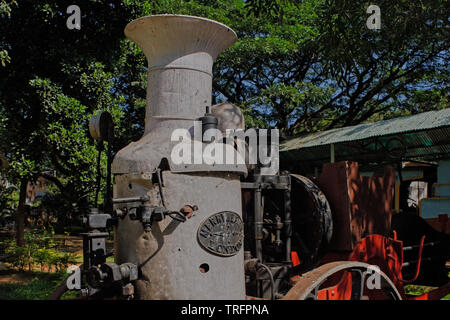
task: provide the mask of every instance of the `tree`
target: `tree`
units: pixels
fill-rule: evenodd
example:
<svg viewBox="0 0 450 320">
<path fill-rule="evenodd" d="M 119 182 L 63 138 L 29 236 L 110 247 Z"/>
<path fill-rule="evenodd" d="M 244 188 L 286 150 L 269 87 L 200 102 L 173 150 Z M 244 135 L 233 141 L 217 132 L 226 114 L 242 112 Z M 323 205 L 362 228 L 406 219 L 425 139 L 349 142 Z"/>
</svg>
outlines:
<svg viewBox="0 0 450 320">
<path fill-rule="evenodd" d="M 9 62 L 0 68 L 0 112 L 2 124 L 0 142 L 2 149 L 10 164 L 9 168 L 8 179 L 20 185 L 20 196 L 17 217 L 17 243 L 23 245 L 23 231 L 25 204 L 25 192 L 28 181 L 33 181 L 40 175 L 53 182 L 59 189 L 61 195 L 75 212 L 83 212 L 92 202 L 96 171 L 94 166 L 96 155 L 94 143 L 89 137 L 87 124 L 90 116 L 99 109 L 109 110 L 117 121 L 121 115 L 120 105 L 122 98 L 113 92 L 113 78 L 114 62 L 119 54 L 120 43 L 122 39 L 123 27 L 128 19 L 122 16 L 127 11 L 121 11 L 120 2 L 107 3 L 103 1 L 82 2 L 84 25 L 82 30 L 69 30 L 66 26 L 66 8 L 70 5 L 69 1 L 60 1 L 56 3 L 45 1 L 21 1 L 9 11 L 9 16 L 0 23 L 1 44 L 8 49 Z"/>
<path fill-rule="evenodd" d="M 67 1 L 24 0 L 19 1 L 0 0 L 0 147 L 10 163 L 8 178 L 21 186 L 41 175 L 54 182 L 68 207 L 79 213 L 93 204 L 97 171 L 95 167 L 96 153 L 94 141 L 88 137 L 87 121 L 97 110 L 105 109 L 111 112 L 117 125 L 114 151 L 139 138 L 143 132 L 146 95 L 146 58 L 138 47 L 123 36 L 125 24 L 136 18 L 151 14 L 169 13 L 201 16 L 224 23 L 236 31 L 239 38 L 235 44 L 219 56 L 214 66 L 213 89 L 213 104 L 226 100 L 239 106 L 244 112 L 247 126 L 278 127 L 285 136 L 349 125 L 448 106 L 448 21 L 441 1 L 416 2 L 379 0 L 382 22 L 380 30 L 369 30 L 366 26 L 368 1 L 292 0 L 219 0 L 185 0 L 125 1 L 78 0 L 82 22 L 80 30 L 66 28 L 67 8 L 74 3 Z"/>
<path fill-rule="evenodd" d="M 305 77 L 295 79 L 315 86 L 314 92 L 324 90 L 321 100 L 314 104 L 318 95 L 307 96 L 304 104 L 300 98 L 296 82 L 275 83 L 273 89 L 264 91 L 270 93 L 265 102 L 277 112 L 270 113 L 284 118 L 277 120 L 277 125 L 289 134 L 299 133 L 357 124 L 366 121 L 384 119 L 405 114 L 421 112 L 448 106 L 448 61 L 449 57 L 448 44 L 449 31 L 448 18 L 441 1 L 414 2 L 406 1 L 378 1 L 377 5 L 381 8 L 381 30 L 369 30 L 366 26 L 368 1 L 301 1 L 288 1 L 294 11 L 300 10 L 308 3 L 314 7 L 313 13 L 318 19 L 314 20 L 318 36 L 309 43 L 317 54 L 317 59 L 307 66 Z M 290 17 L 290 11 L 271 9 L 269 13 L 283 22 Z M 287 1 L 267 0 L 273 7 L 280 6 Z M 251 9 L 257 15 L 266 10 L 262 5 Z M 435 103 L 422 104 L 425 96 Z M 255 2 L 249 1 L 250 6 Z"/>
</svg>

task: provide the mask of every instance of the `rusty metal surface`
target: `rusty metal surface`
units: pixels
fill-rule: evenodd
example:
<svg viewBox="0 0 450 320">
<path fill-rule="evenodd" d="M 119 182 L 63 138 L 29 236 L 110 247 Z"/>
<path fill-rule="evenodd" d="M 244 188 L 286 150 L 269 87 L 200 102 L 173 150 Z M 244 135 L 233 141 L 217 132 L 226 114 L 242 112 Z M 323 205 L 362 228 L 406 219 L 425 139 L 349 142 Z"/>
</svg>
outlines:
<svg viewBox="0 0 450 320">
<path fill-rule="evenodd" d="M 146 56 L 148 64 L 147 81 L 147 98 L 144 136 L 139 140 L 131 143 L 116 154 L 112 167 L 115 176 L 114 198 L 149 196 L 148 205 L 163 206 L 172 211 L 179 211 L 181 207 L 188 220 L 182 222 L 166 218 L 153 224 L 150 232 L 145 232 L 140 221 L 133 221 L 126 217 L 118 223 L 115 234 L 115 262 L 132 262 L 140 267 L 141 275 L 135 286 L 137 299 L 245 299 L 245 282 L 243 266 L 243 251 L 241 247 L 235 249 L 234 255 L 223 257 L 203 249 L 197 240 L 197 232 L 202 221 L 219 212 L 230 211 L 241 217 L 241 203 L 240 174 L 248 173 L 244 161 L 233 164 L 221 164 L 204 150 L 211 146 L 222 148 L 225 155 L 241 156 L 232 145 L 216 142 L 208 144 L 202 142 L 202 127 L 196 119 L 203 116 L 207 106 L 211 106 L 212 74 L 213 62 L 221 52 L 233 44 L 237 38 L 235 32 L 223 24 L 204 18 L 179 15 L 157 15 L 139 18 L 129 23 L 125 29 L 126 36 L 140 47 Z M 192 152 L 188 160 L 174 161 L 173 153 L 177 145 Z M 152 176 L 158 168 L 162 170 L 161 185 L 154 184 Z M 172 139 L 175 130 L 181 134 Z M 125 204 L 129 210 L 135 203 Z M 199 208 L 194 214 L 194 204 Z M 185 207 L 192 204 L 192 211 Z M 205 160 L 214 160 L 213 164 Z"/>
<path fill-rule="evenodd" d="M 448 223 L 448 215 L 446 214 L 441 214 L 436 218 L 425 218 L 424 220 L 432 227 L 436 230 L 443 233 L 448 233 L 446 234 L 450 235 L 450 223 Z"/>
<path fill-rule="evenodd" d="M 169 210 L 181 210 L 187 203 L 198 206 L 198 210 L 184 223 L 167 218 L 159 222 L 154 222 L 151 233 L 145 233 L 140 221 L 132 221 L 127 217 L 119 223 L 115 233 L 115 259 L 117 263 L 131 262 L 141 267 L 142 275 L 136 282 L 136 295 L 138 299 L 181 299 L 204 300 L 215 299 L 219 300 L 228 299 L 245 299 L 245 284 L 243 251 L 242 247 L 232 256 L 220 256 L 207 251 L 198 243 L 197 232 L 204 221 L 216 213 L 226 210 L 241 215 L 241 205 L 240 182 L 237 175 L 222 173 L 199 175 L 176 174 L 163 170 L 162 175 L 164 185 L 163 189 L 166 205 Z M 161 205 L 158 186 L 152 183 L 151 177 L 140 175 L 121 175 L 115 177 L 115 197 L 126 197 L 134 195 L 149 195 L 151 205 Z M 202 272 L 201 267 L 207 265 L 208 272 Z M 129 203 L 130 208 L 135 204 Z"/>
<path fill-rule="evenodd" d="M 443 110 L 431 111 L 414 115 L 395 118 L 372 123 L 359 124 L 359 125 L 333 129 L 326 131 L 313 133 L 306 136 L 293 138 L 283 143 L 284 149 L 281 151 L 291 149 L 312 147 L 320 145 L 326 145 L 371 138 L 409 132 L 418 132 L 424 130 L 439 128 L 446 128 L 450 127 L 450 109 L 441 109 Z"/>
<path fill-rule="evenodd" d="M 392 202 L 394 194 L 395 172 L 392 167 L 386 167 L 384 173 L 380 174 L 375 174 L 371 177 L 361 176 L 359 173 L 358 163 L 347 161 L 325 164 L 317 183 L 319 187 L 323 192 L 330 203 L 333 219 L 333 235 L 330 249 L 345 251 L 350 251 L 354 249 L 355 244 L 366 236 L 374 234 L 388 235 L 391 225 L 392 207 Z"/>
<path fill-rule="evenodd" d="M 285 168 L 294 171 L 293 166 L 305 173 L 305 167 L 318 166 L 330 160 L 330 145 L 334 144 L 336 161 L 344 160 L 381 162 L 394 159 L 401 161 L 407 159 L 424 159 L 435 160 L 441 158 L 446 159 L 450 153 L 450 143 L 448 137 L 450 133 L 450 109 L 443 109 L 399 118 L 318 132 L 296 137 L 289 138 L 280 145 L 280 161 Z"/>
<path fill-rule="evenodd" d="M 355 269 L 366 270 L 371 267 L 369 264 L 360 262 L 342 261 L 337 261 L 335 262 L 327 263 L 303 275 L 297 280 L 295 285 L 288 292 L 283 298 L 283 300 L 303 300 L 311 298 L 324 297 L 321 295 L 317 296 L 321 284 L 325 283 L 328 279 L 334 275 L 343 273 L 343 271 Z M 380 275 L 382 279 L 384 287 L 383 289 L 387 290 L 393 293 L 394 297 L 393 298 L 398 300 L 402 300 L 402 297 L 388 276 L 381 271 Z M 351 281 L 343 287 L 344 292 L 337 292 L 336 297 L 346 297 L 348 300 L 352 295 L 348 291 L 351 287 Z M 326 288 L 321 288 L 322 290 L 326 290 Z M 346 277 L 345 272 L 343 277 Z M 323 298 L 329 298 L 327 296 Z"/>
<path fill-rule="evenodd" d="M 147 99 L 145 117 L 145 129 L 143 137 L 118 151 L 112 164 L 112 173 L 119 174 L 153 172 L 165 158 L 172 172 L 226 171 L 246 173 L 247 169 L 243 161 L 236 164 L 220 164 L 210 165 L 204 163 L 195 163 L 192 158 L 190 163 L 177 163 L 172 160 L 172 152 L 179 143 L 178 138 L 171 141 L 172 135 L 176 129 L 187 129 L 191 138 L 182 140 L 191 151 L 192 145 L 196 154 L 204 153 L 205 145 L 201 141 L 201 127 L 200 137 L 196 137 L 195 120 L 204 115 L 207 106 L 211 106 L 212 76 L 213 62 L 221 52 L 233 44 L 237 39 L 235 32 L 223 24 L 204 18 L 181 15 L 155 15 L 139 18 L 129 23 L 125 29 L 125 35 L 142 49 L 148 61 L 147 84 Z M 219 145 L 225 149 L 224 154 L 233 155 L 233 159 L 242 156 L 230 144 Z"/>
<path fill-rule="evenodd" d="M 294 251 L 298 250 L 302 262 L 301 267 L 309 269 L 316 265 L 319 259 L 328 248 L 332 238 L 333 224 L 331 209 L 326 197 L 322 191 L 309 179 L 301 175 L 291 174 L 291 195 L 293 231 L 293 239 L 292 243 Z"/>
</svg>

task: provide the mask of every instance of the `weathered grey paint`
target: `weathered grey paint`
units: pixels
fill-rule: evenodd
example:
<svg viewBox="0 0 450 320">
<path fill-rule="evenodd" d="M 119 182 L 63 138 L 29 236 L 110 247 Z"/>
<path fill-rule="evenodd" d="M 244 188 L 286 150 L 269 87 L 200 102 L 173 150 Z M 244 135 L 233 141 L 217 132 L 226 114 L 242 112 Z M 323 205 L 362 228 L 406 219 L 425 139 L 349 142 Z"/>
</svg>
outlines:
<svg viewBox="0 0 450 320">
<path fill-rule="evenodd" d="M 148 195 L 152 205 L 162 205 L 157 184 L 152 184 L 152 175 L 163 159 L 167 159 L 170 169 L 163 172 L 163 191 L 167 209 L 179 210 L 185 205 L 197 205 L 199 209 L 192 217 L 182 224 L 169 218 L 153 225 L 151 233 L 145 233 L 140 222 L 131 220 L 127 217 L 118 224 L 115 235 L 115 258 L 118 263 L 133 262 L 141 266 L 142 276 L 136 283 L 137 297 L 141 299 L 245 299 L 245 290 L 243 260 L 243 248 L 235 255 L 228 257 L 218 256 L 202 248 L 197 241 L 197 232 L 200 225 L 208 216 L 221 211 L 233 211 L 242 217 L 240 183 L 239 174 L 246 174 L 246 165 L 175 165 L 170 158 L 172 144 L 170 138 L 172 131 L 177 128 L 192 129 L 194 119 L 202 116 L 211 102 L 212 64 L 219 53 L 234 43 L 236 36 L 232 30 L 221 24 L 204 18 L 172 15 L 160 15 L 141 18 L 130 23 L 125 30 L 125 34 L 142 48 L 147 58 L 149 66 L 147 96 L 146 123 L 144 136 L 118 152 L 113 163 L 115 198 Z M 199 272 L 201 264 L 208 264 L 209 270 L 205 273 Z M 126 204 L 132 207 L 138 204 Z"/>
<path fill-rule="evenodd" d="M 167 171 L 163 172 L 165 202 L 169 210 L 178 210 L 186 204 L 197 204 L 199 208 L 192 217 L 183 223 L 167 218 L 161 222 L 153 224 L 152 232 L 148 234 L 144 233 L 141 223 L 137 221 L 132 221 L 127 218 L 120 223 L 116 231 L 115 251 L 117 263 L 132 262 L 141 266 L 143 277 L 137 283 L 136 289 L 140 299 L 245 299 L 245 293 L 243 262 L 243 248 L 235 256 L 223 257 L 211 253 L 200 246 L 197 240 L 197 231 L 202 222 L 212 214 L 223 210 L 232 211 L 241 215 L 240 190 L 240 182 L 237 175 L 229 173 L 207 174 L 177 174 Z M 157 186 L 150 186 L 150 181 L 137 178 L 133 179 L 131 175 L 122 175 L 116 178 L 116 194 L 122 196 L 131 196 L 135 192 L 147 190 L 154 204 L 160 204 L 160 200 L 157 190 Z M 209 271 L 205 273 L 200 273 L 200 265 L 207 263 L 209 267 Z M 132 190 L 127 187 L 131 182 Z"/>
<path fill-rule="evenodd" d="M 196 164 L 178 165 L 172 163 L 170 155 L 174 145 L 170 140 L 173 130 L 183 128 L 192 131 L 196 119 L 204 115 L 207 106 L 211 106 L 212 78 L 212 69 L 213 63 L 219 53 L 233 44 L 237 38 L 235 32 L 223 24 L 204 18 L 176 15 L 157 15 L 140 18 L 129 23 L 124 30 L 127 37 L 138 44 L 148 59 L 147 98 L 144 136 L 138 142 L 133 142 L 118 152 L 112 165 L 112 172 L 117 173 L 140 172 L 150 172 L 158 167 L 162 158 L 167 158 L 173 172 L 187 172 L 208 170 L 213 171 L 226 171 L 246 173 L 246 165 L 215 165 L 214 167 Z M 234 152 L 232 147 L 226 146 L 229 152 Z"/>
</svg>

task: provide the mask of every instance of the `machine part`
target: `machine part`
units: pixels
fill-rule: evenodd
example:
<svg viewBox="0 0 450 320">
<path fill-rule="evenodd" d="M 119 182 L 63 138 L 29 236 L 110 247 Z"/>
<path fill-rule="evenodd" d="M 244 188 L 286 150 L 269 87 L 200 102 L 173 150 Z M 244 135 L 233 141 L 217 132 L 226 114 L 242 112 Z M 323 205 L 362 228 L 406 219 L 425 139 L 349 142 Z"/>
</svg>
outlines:
<svg viewBox="0 0 450 320">
<path fill-rule="evenodd" d="M 131 203 L 127 206 L 129 213 L 123 220 L 119 220 L 115 233 L 115 263 L 136 262 L 140 270 L 140 278 L 134 282 L 136 299 L 212 299 L 210 292 L 215 291 L 214 299 L 245 299 L 245 280 L 243 264 L 243 249 L 230 256 L 221 256 L 204 249 L 197 239 L 198 228 L 214 212 L 231 211 L 241 216 L 241 202 L 240 183 L 238 175 L 210 173 L 192 175 L 173 173 L 166 170 L 162 172 L 166 205 L 169 212 L 179 210 L 188 205 L 195 209 L 194 203 L 199 209 L 184 224 L 176 219 L 166 219 L 153 223 L 151 232 L 144 233 L 139 220 L 130 220 L 130 214 L 136 209 L 129 209 L 136 204 Z M 149 205 L 160 206 L 158 183 L 152 183 L 151 174 L 145 179 L 140 176 L 132 174 L 128 175 L 115 175 L 115 197 L 130 197 L 134 194 L 148 194 L 151 199 Z M 208 272 L 201 273 L 199 266 L 208 264 Z M 128 187 L 130 183 L 134 184 L 132 190 Z M 184 212 L 177 211 L 185 218 Z M 173 218 L 182 217 L 174 214 Z"/>
<path fill-rule="evenodd" d="M 291 207 L 292 206 L 291 199 L 291 179 L 289 179 L 289 185 L 287 190 L 283 193 L 284 201 L 284 220 L 283 225 L 285 232 L 284 231 L 285 239 L 285 260 L 287 263 L 291 263 L 292 235 Z M 283 173 L 288 176 L 290 174 L 287 172 Z"/>
<path fill-rule="evenodd" d="M 256 274 L 258 266 L 260 263 L 258 259 L 252 258 L 254 259 L 249 259 L 244 261 L 244 267 L 245 273 L 250 274 Z"/>
<path fill-rule="evenodd" d="M 293 288 L 284 296 L 283 300 L 306 300 L 310 299 L 317 300 L 345 300 L 378 299 L 403 300 L 396 287 L 385 273 L 381 271 L 378 273 L 380 277 L 380 288 L 370 288 L 366 284 L 366 277 L 372 266 L 368 264 L 360 262 L 342 261 L 335 261 L 337 262 L 328 263 L 304 274 L 297 280 Z"/>
<path fill-rule="evenodd" d="M 266 271 L 270 278 L 271 290 L 271 300 L 274 300 L 275 298 L 275 284 L 272 272 L 270 268 L 267 265 L 260 263 L 259 262 L 258 267 L 263 269 L 266 270 Z"/>
<path fill-rule="evenodd" d="M 109 214 L 100 214 L 97 208 L 91 208 L 91 213 L 81 219 L 88 231 L 80 234 L 83 238 L 83 270 L 87 272 L 91 267 L 99 265 L 105 262 L 107 257 L 113 253 L 106 252 L 106 239 L 109 235 L 108 228 L 117 223 L 116 217 L 113 217 Z"/>
<path fill-rule="evenodd" d="M 194 205 L 193 206 L 189 205 L 185 205 L 180 211 L 186 218 L 187 219 L 191 218 L 194 214 L 194 212 L 198 210 L 198 206 Z"/>
<path fill-rule="evenodd" d="M 212 215 L 208 217 L 201 223 L 197 233 L 197 238 L 201 246 L 206 250 L 220 256 L 233 256 L 239 252 L 243 244 L 243 223 L 241 218 L 237 213 L 229 211 L 224 211 Z"/>
<path fill-rule="evenodd" d="M 166 207 L 164 194 L 163 192 L 162 177 L 161 170 L 159 167 L 156 171 L 156 172 L 158 183 L 159 192 L 161 200 L 163 207 Z"/>
<path fill-rule="evenodd" d="M 150 199 L 148 196 L 144 195 L 143 196 L 133 197 L 114 198 L 112 200 L 113 203 L 116 204 L 125 203 L 140 202 L 142 203 L 150 201 Z"/>
<path fill-rule="evenodd" d="M 420 270 L 422 255 L 423 248 L 424 244 L 425 236 L 422 236 L 421 241 L 419 246 L 419 250 L 417 263 L 416 270 L 415 274 L 412 279 L 408 280 L 402 279 L 401 280 L 404 284 L 408 284 L 414 282 L 418 278 Z M 406 264 L 402 264 L 403 267 Z"/>
<path fill-rule="evenodd" d="M 134 295 L 134 287 L 130 282 L 122 287 L 122 296 L 132 299 Z"/>
<path fill-rule="evenodd" d="M 404 265 L 402 269 L 402 274 L 407 278 L 413 278 L 417 269 L 413 261 L 417 259 L 422 236 L 426 237 L 426 243 L 424 243 L 420 269 L 420 273 L 417 278 L 414 284 L 438 287 L 443 286 L 448 283 L 448 271 L 446 267 L 446 263 L 450 258 L 450 235 L 438 231 L 429 225 L 426 220 L 414 214 L 406 213 L 401 213 L 392 215 L 392 229 L 395 229 L 398 239 L 402 241 L 404 246 L 403 257 Z"/>
<path fill-rule="evenodd" d="M 281 222 L 281 217 L 278 215 L 275 216 L 276 220 L 274 224 L 274 228 L 276 231 L 276 236 L 275 241 L 274 241 L 276 246 L 280 246 L 282 245 L 281 234 L 281 230 L 282 230 L 284 226 L 283 222 Z"/>
<path fill-rule="evenodd" d="M 100 172 L 100 163 L 101 153 L 103 149 L 103 141 L 108 141 L 107 154 L 107 164 L 106 187 L 106 192 L 105 196 L 104 207 L 106 212 L 112 212 L 112 204 L 111 200 L 112 196 L 111 183 L 111 167 L 113 156 L 112 145 L 114 138 L 114 126 L 113 119 L 110 113 L 106 111 L 101 111 L 91 118 L 89 122 L 89 130 L 92 137 L 99 142 L 97 149 L 98 149 L 97 168 L 98 175 L 97 178 L 97 190 L 99 190 L 101 177 Z M 97 206 L 98 194 L 97 192 L 95 199 L 95 203 Z"/>
<path fill-rule="evenodd" d="M 450 292 L 450 287 L 447 283 L 441 287 L 420 296 L 411 298 L 406 295 L 403 286 L 403 268 L 408 265 L 415 265 L 418 261 L 403 262 L 403 258 L 402 241 L 397 240 L 385 237 L 381 235 L 370 235 L 358 242 L 354 249 L 350 254 L 339 253 L 328 253 L 322 260 L 323 265 L 330 261 L 347 260 L 357 262 L 363 262 L 373 266 L 377 266 L 384 274 L 386 274 L 395 286 L 403 299 L 424 300 L 440 299 Z M 408 253 L 413 248 L 421 248 L 420 244 L 406 247 Z M 436 246 L 436 242 L 430 245 L 424 244 L 422 248 Z M 422 258 L 422 263 L 433 258 Z M 379 297 L 372 297 L 373 298 L 381 298 Z"/>
<path fill-rule="evenodd" d="M 254 241 L 254 256 L 261 261 L 263 261 L 263 241 L 269 237 L 271 233 L 263 226 L 265 225 L 263 213 L 264 213 L 264 200 L 263 191 L 268 193 L 274 190 L 278 190 L 282 192 L 282 200 L 283 204 L 284 220 L 278 222 L 283 224 L 284 235 L 285 251 L 284 262 L 290 265 L 291 239 L 292 231 L 290 198 L 291 186 L 289 173 L 285 172 L 283 174 L 275 175 L 269 175 L 253 174 L 240 184 L 243 190 L 244 206 L 247 210 L 246 215 L 247 222 L 246 223 L 247 232 L 252 235 L 253 239 L 247 241 Z M 277 226 L 277 223 L 270 222 L 266 219 L 269 224 Z M 247 224 L 250 222 L 251 226 Z M 251 200 L 253 196 L 253 202 Z"/>
<path fill-rule="evenodd" d="M 101 111 L 91 118 L 89 122 L 89 130 L 91 135 L 95 140 L 102 141 L 106 141 L 111 142 L 113 137 L 112 134 L 112 130 L 114 125 L 112 117 L 110 113 L 106 111 Z"/>
<path fill-rule="evenodd" d="M 103 149 L 104 151 L 104 146 L 103 141 L 98 141 L 97 146 L 97 164 L 96 169 L 97 173 L 96 180 L 96 184 L 95 197 L 94 204 L 96 208 L 98 205 L 98 196 L 100 192 L 101 186 L 102 173 L 101 170 L 101 156 Z"/>
<path fill-rule="evenodd" d="M 105 286 L 106 278 L 107 280 L 108 275 L 107 273 L 102 271 L 99 267 L 95 266 L 92 266 L 87 272 L 87 281 L 90 286 L 94 288 L 99 289 Z"/>
<path fill-rule="evenodd" d="M 175 220 L 182 222 L 186 221 L 186 213 L 179 211 L 170 211 L 165 208 L 165 202 L 162 191 L 161 174 L 161 170 L 157 170 L 159 192 L 164 207 L 148 205 L 143 204 L 147 203 L 151 200 L 148 196 L 116 198 L 112 199 L 112 202 L 116 204 L 125 203 L 141 202 L 142 204 L 136 207 L 116 209 L 113 211 L 115 214 L 115 218 L 119 218 L 123 219 L 127 214 L 131 220 L 137 220 L 141 221 L 145 232 L 147 233 L 151 232 L 151 227 L 153 222 L 161 221 L 167 216 L 168 216 Z M 198 207 L 186 205 L 184 208 L 190 207 L 192 211 L 194 208 L 198 209 Z"/>
<path fill-rule="evenodd" d="M 125 263 L 120 265 L 120 272 L 122 276 L 123 279 L 126 279 L 126 281 L 134 281 L 138 279 L 138 269 L 136 265 L 132 263 Z"/>
<path fill-rule="evenodd" d="M 89 270 L 93 266 L 99 265 L 105 262 L 108 255 L 106 251 L 105 240 L 109 233 L 107 232 L 100 232 L 95 230 L 85 233 L 80 233 L 83 238 L 83 270 Z"/>
<path fill-rule="evenodd" d="M 244 116 L 240 108 L 230 103 L 225 102 L 221 103 L 211 106 L 211 111 L 212 115 L 217 118 L 218 122 L 218 128 L 221 132 L 224 137 L 227 135 L 227 130 L 234 130 L 238 129 L 245 130 L 245 121 Z"/>
<path fill-rule="evenodd" d="M 315 267 L 325 252 L 331 240 L 333 228 L 333 221 L 330 206 L 325 196 L 319 188 L 309 179 L 301 175 L 291 174 L 291 192 L 292 202 L 291 211 L 294 213 L 292 217 L 292 250 L 297 252 L 302 263 L 295 268 L 299 271 L 309 270 Z"/>
<path fill-rule="evenodd" d="M 105 262 L 99 267 L 93 266 L 88 270 L 87 275 L 87 279 L 88 283 L 91 287 L 95 289 L 99 289 L 108 288 L 117 283 L 127 283 L 138 279 L 138 270 L 137 266 L 131 263 L 126 263 L 121 265 L 111 262 Z"/>
<path fill-rule="evenodd" d="M 177 15 L 156 15 L 139 18 L 129 23 L 125 29 L 125 35 L 142 49 L 148 61 L 147 84 L 147 98 L 144 136 L 117 152 L 113 164 L 113 171 L 115 175 L 114 198 L 149 196 L 150 200 L 145 205 L 161 207 L 159 182 L 153 174 L 161 168 L 161 181 L 164 185 L 164 202 L 170 218 L 152 223 L 150 232 L 144 232 L 137 221 L 130 218 L 132 204 L 126 205 L 129 215 L 118 223 L 115 234 L 115 259 L 116 263 L 135 262 L 140 268 L 140 277 L 135 283 L 135 296 L 139 299 L 212 299 L 211 292 L 216 292 L 213 299 L 243 299 L 245 295 L 245 280 L 243 268 L 243 253 L 241 249 L 231 256 L 221 256 L 204 249 L 199 243 L 196 236 L 201 223 L 213 213 L 224 211 L 234 212 L 241 218 L 240 175 L 248 173 L 245 163 L 207 163 L 203 161 L 192 161 L 194 157 L 203 156 L 206 149 L 212 146 L 201 141 L 201 128 L 196 120 L 204 115 L 205 107 L 211 105 L 212 77 L 213 63 L 219 54 L 237 40 L 236 34 L 229 27 L 211 20 L 197 17 Z M 194 151 L 190 160 L 175 161 L 172 153 L 180 146 L 185 146 Z M 185 223 L 186 217 L 179 210 L 188 203 L 196 204 L 201 209 Z M 216 141 L 218 148 L 223 146 L 224 154 L 243 158 L 234 146 Z M 181 142 L 172 140 L 172 135 L 181 131 Z M 200 272 L 199 265 L 208 266 L 208 272 Z"/>
<path fill-rule="evenodd" d="M 271 296 L 271 300 L 275 300 L 275 283 L 272 271 L 267 265 L 260 263 L 259 259 L 253 259 L 245 260 L 244 263 L 244 269 L 246 274 L 248 274 L 252 275 L 256 277 L 256 281 L 260 281 L 260 279 L 258 279 L 258 271 L 263 268 L 268 275 L 270 280 Z M 256 287 L 260 288 L 263 286 L 259 285 Z M 264 294 L 259 293 L 259 296 L 262 296 Z"/>
<path fill-rule="evenodd" d="M 234 43 L 237 39 L 236 33 L 228 27 L 218 22 L 203 18 L 190 16 L 166 14 L 142 17 L 131 22 L 125 27 L 125 35 L 142 49 L 148 61 L 147 84 L 147 98 L 144 136 L 138 141 L 131 143 L 116 154 L 113 165 L 113 173 L 124 174 L 146 172 L 154 172 L 160 165 L 162 159 L 167 159 L 169 171 L 178 173 L 199 172 L 238 172 L 245 175 L 247 171 L 245 163 L 230 164 L 226 163 L 212 165 L 204 163 L 172 161 L 172 151 L 179 141 L 171 141 L 171 137 L 175 130 L 187 130 L 192 138 L 185 141 L 201 153 L 208 144 L 201 142 L 201 137 L 195 141 L 192 137 L 197 119 L 204 116 L 206 106 L 211 106 L 212 76 L 213 63 L 219 54 Z M 224 153 L 243 158 L 232 145 L 224 144 Z"/>
<path fill-rule="evenodd" d="M 265 263 L 265 268 L 259 262 L 254 263 L 251 258 L 248 262 L 246 272 L 246 291 L 247 295 L 257 299 L 279 299 L 293 286 L 289 284 L 289 277 L 291 276 L 290 267 L 284 263 Z"/>
<path fill-rule="evenodd" d="M 83 218 L 83 221 L 89 228 L 94 229 L 103 229 L 107 228 L 111 219 L 112 218 L 110 214 L 101 214 L 97 213 L 93 214 L 92 213 L 87 216 L 87 217 Z"/>
<path fill-rule="evenodd" d="M 202 125 L 202 141 L 208 143 L 212 142 L 217 139 L 216 138 L 215 136 L 211 136 L 205 137 L 205 133 L 211 134 L 213 132 L 207 130 L 214 130 L 218 128 L 218 119 L 211 113 L 210 112 L 210 108 L 208 105 L 206 108 L 206 112 L 203 117 L 198 118 L 197 120 L 201 121 Z"/>
<path fill-rule="evenodd" d="M 145 233 L 150 233 L 152 229 L 152 223 L 162 221 L 167 216 L 174 220 L 181 222 L 185 222 L 187 219 L 183 213 L 179 211 L 168 211 L 165 207 L 149 205 L 141 205 L 136 207 L 117 209 L 113 212 L 119 212 L 122 216 L 126 212 L 128 216 L 131 220 L 137 220 L 141 222 Z"/>
<path fill-rule="evenodd" d="M 358 241 L 371 234 L 389 235 L 391 228 L 392 209 L 395 181 L 395 171 L 391 166 L 386 166 L 383 172 L 376 172 L 371 176 L 364 176 L 360 174 L 358 162 L 342 161 L 334 163 L 327 163 L 323 165 L 322 172 L 315 182 L 326 197 L 332 211 L 333 225 L 333 235 L 328 249 L 338 251 L 352 251 Z"/>
<path fill-rule="evenodd" d="M 262 200 L 262 192 L 261 188 L 255 189 L 254 198 L 254 220 L 255 232 L 254 230 L 255 237 L 255 241 L 256 257 L 259 261 L 263 261 L 262 248 L 262 240 L 264 239 L 263 234 L 263 214 L 262 205 L 263 207 Z"/>
</svg>

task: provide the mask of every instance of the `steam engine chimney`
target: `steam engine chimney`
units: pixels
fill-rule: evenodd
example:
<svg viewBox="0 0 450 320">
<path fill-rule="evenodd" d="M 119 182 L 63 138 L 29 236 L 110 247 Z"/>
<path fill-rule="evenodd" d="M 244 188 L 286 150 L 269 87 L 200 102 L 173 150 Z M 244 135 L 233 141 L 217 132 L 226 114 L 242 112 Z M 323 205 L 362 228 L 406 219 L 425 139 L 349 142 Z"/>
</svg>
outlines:
<svg viewBox="0 0 450 320">
<path fill-rule="evenodd" d="M 119 263 L 132 262 L 140 267 L 141 275 L 135 286 L 137 297 L 141 299 L 245 299 L 243 259 L 243 230 L 241 204 L 240 175 L 246 173 L 245 164 L 218 164 L 214 166 L 196 163 L 178 164 L 171 160 L 172 147 L 171 134 L 176 129 L 194 130 L 194 121 L 205 114 L 206 107 L 211 105 L 212 77 L 212 65 L 218 54 L 236 42 L 235 32 L 223 24 L 204 18 L 176 15 L 145 16 L 126 25 L 125 34 L 143 50 L 148 62 L 147 102 L 144 135 L 139 141 L 133 142 L 118 152 L 112 165 L 114 180 L 114 198 L 148 197 L 147 206 L 164 206 L 169 210 L 178 211 L 187 205 L 199 207 L 184 223 L 170 218 L 154 222 L 150 232 L 146 231 L 140 222 L 126 217 L 119 221 L 115 234 L 115 260 Z M 126 203 L 129 212 L 140 203 Z M 115 208 L 124 208 L 123 204 L 115 204 Z M 207 144 L 196 141 L 203 147 Z"/>
</svg>

